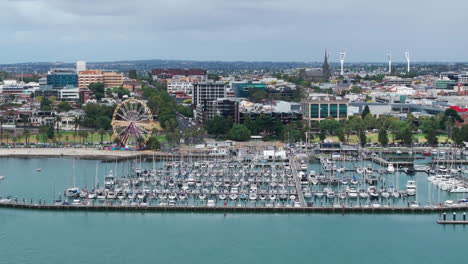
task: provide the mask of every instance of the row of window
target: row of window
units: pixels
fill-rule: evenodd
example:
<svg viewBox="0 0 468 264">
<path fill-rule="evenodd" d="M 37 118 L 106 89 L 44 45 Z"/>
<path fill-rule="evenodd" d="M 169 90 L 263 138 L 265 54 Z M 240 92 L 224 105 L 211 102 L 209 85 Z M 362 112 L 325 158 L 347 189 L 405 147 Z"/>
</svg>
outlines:
<svg viewBox="0 0 468 264">
<path fill-rule="evenodd" d="M 345 104 L 311 104 L 310 107 L 310 118 L 326 118 L 330 116 L 334 118 L 342 117 L 346 117 L 347 115 L 347 105 Z"/>
</svg>

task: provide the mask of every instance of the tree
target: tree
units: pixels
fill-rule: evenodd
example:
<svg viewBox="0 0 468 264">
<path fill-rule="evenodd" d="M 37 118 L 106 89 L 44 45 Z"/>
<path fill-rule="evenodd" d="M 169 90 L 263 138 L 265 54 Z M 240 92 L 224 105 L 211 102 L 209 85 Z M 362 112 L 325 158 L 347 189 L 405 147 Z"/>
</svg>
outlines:
<svg viewBox="0 0 468 264">
<path fill-rule="evenodd" d="M 105 94 L 105 90 L 104 85 L 103 83 L 90 83 L 88 86 L 88 88 L 95 96 L 97 100 L 98 101 L 100 101 L 103 97 L 104 99 Z"/>
<path fill-rule="evenodd" d="M 50 111 L 52 110 L 51 103 L 52 105 L 51 101 L 45 98 L 41 101 L 40 106 L 40 110 L 43 111 Z"/>
<path fill-rule="evenodd" d="M 232 128 L 228 126 L 228 125 L 225 118 L 221 116 L 217 116 L 213 119 L 208 121 L 206 125 L 206 128 L 209 134 L 214 135 L 216 136 L 214 137 L 218 137 L 221 135 L 225 134 Z"/>
<path fill-rule="evenodd" d="M 31 134 L 29 130 L 30 129 L 26 129 L 23 131 L 23 135 L 25 138 L 25 144 L 28 145 L 29 143 L 29 139 Z"/>
<path fill-rule="evenodd" d="M 365 146 L 367 143 L 367 138 L 365 133 L 362 129 L 360 132 L 359 130 L 359 141 L 361 146 L 364 147 L 365 147 Z"/>
<path fill-rule="evenodd" d="M 369 114 L 370 114 L 370 110 L 368 105 L 366 105 L 365 108 L 364 108 L 362 113 L 361 116 L 363 119 Z"/>
<path fill-rule="evenodd" d="M 326 119 L 321 121 L 319 125 L 320 126 L 320 130 L 331 135 L 335 135 L 336 133 L 340 128 L 340 123 L 336 120 L 332 118 L 328 118 Z"/>
<path fill-rule="evenodd" d="M 134 69 L 130 69 L 128 73 L 128 77 L 131 79 L 136 79 L 138 78 L 137 71 Z"/>
<path fill-rule="evenodd" d="M 100 144 L 103 144 L 103 138 L 106 133 L 107 132 L 103 129 L 101 127 L 98 131 L 98 133 L 100 136 Z"/>
<path fill-rule="evenodd" d="M 69 103 L 65 101 L 61 101 L 57 106 L 58 113 L 59 112 L 67 112 L 71 110 L 72 108 L 70 104 Z"/>
<path fill-rule="evenodd" d="M 257 89 L 250 89 L 249 92 L 249 100 L 251 100 L 253 102 L 260 102 L 268 98 L 268 94 L 265 90 L 256 88 Z"/>
<path fill-rule="evenodd" d="M 463 143 L 464 139 L 464 135 L 462 133 L 462 129 L 458 128 L 459 127 L 454 127 L 452 131 L 452 133 L 451 137 L 455 144 L 457 145 L 461 145 Z M 468 135 L 467 136 L 468 138 Z"/>
<path fill-rule="evenodd" d="M 388 137 L 387 130 L 383 128 L 382 127 L 379 131 L 378 135 L 378 139 L 379 143 L 383 146 L 387 146 L 388 144 L 388 140 L 389 142 Z"/>
<path fill-rule="evenodd" d="M 402 143 L 406 145 L 411 145 L 413 142 L 413 134 L 409 128 L 407 127 L 403 127 L 398 133 L 396 136 L 396 137 L 399 141 L 400 139 Z"/>
<path fill-rule="evenodd" d="M 246 141 L 250 139 L 251 133 L 251 132 L 245 125 L 241 124 L 235 124 L 230 130 L 228 134 L 229 139 L 237 141 Z"/>
<path fill-rule="evenodd" d="M 155 150 L 160 150 L 161 146 L 159 141 L 157 137 L 153 135 L 149 140 L 147 143 L 147 147 L 152 150 L 157 151 Z"/>
<path fill-rule="evenodd" d="M 436 146 L 438 143 L 438 139 L 436 135 L 436 133 L 434 129 L 428 130 L 425 136 L 426 139 L 428 144 L 431 146 Z"/>
<path fill-rule="evenodd" d="M 322 142 L 326 139 L 326 135 L 324 131 L 322 130 L 320 130 L 319 138 L 321 142 L 322 140 Z"/>
<path fill-rule="evenodd" d="M 86 131 L 83 130 L 79 131 L 79 133 L 78 133 L 82 140 L 82 144 L 84 145 L 87 141 L 87 139 L 89 135 L 90 134 Z"/>
<path fill-rule="evenodd" d="M 81 123 L 81 117 L 77 116 L 75 116 L 73 120 L 74 128 L 74 141 L 76 144 L 76 138 L 77 130 L 79 126 Z"/>
</svg>

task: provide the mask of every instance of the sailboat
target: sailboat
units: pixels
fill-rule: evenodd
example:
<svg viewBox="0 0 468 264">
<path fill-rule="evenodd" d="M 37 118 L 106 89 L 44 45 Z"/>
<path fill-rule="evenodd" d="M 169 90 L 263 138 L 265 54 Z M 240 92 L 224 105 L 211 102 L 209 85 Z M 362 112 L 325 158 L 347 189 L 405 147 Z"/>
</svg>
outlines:
<svg viewBox="0 0 468 264">
<path fill-rule="evenodd" d="M 75 159 L 73 162 L 73 185 L 74 187 L 66 189 L 65 195 L 68 197 L 77 197 L 79 194 L 79 190 L 76 186 L 76 176 L 75 163 Z"/>
</svg>

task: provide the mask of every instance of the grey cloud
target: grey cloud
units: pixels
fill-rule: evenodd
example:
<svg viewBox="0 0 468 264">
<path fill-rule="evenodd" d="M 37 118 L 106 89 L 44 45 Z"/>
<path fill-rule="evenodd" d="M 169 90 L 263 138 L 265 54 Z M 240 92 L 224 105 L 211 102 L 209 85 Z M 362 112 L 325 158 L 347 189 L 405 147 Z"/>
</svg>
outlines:
<svg viewBox="0 0 468 264">
<path fill-rule="evenodd" d="M 324 48 L 328 48 L 334 54 L 346 48 L 349 60 L 358 61 L 384 61 L 386 52 L 391 51 L 402 58 L 402 51 L 409 48 L 418 60 L 468 60 L 468 56 L 464 50 L 468 43 L 468 35 L 466 31 L 468 2 L 460 0 L 435 1 L 431 0 L 395 1 L 349 0 L 137 0 L 30 0 L 13 1 L 0 2 L 0 9 L 4 11 L 0 19 L 0 34 L 9 39 L 9 43 L 0 44 L 0 48 L 8 48 L 13 51 L 0 55 L 0 62 L 18 59 L 12 54 L 19 53 L 29 56 L 23 60 L 71 60 L 78 57 L 90 60 L 140 58 L 211 59 L 248 60 L 321 60 Z"/>
</svg>

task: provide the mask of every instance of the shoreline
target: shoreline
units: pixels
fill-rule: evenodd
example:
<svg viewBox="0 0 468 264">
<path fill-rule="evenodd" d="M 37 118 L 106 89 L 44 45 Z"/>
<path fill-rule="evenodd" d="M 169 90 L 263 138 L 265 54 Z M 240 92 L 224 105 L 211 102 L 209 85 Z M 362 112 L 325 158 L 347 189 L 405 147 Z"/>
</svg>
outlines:
<svg viewBox="0 0 468 264">
<path fill-rule="evenodd" d="M 172 153 L 146 150 L 144 151 L 138 151 L 100 150 L 93 148 L 0 148 L 0 158 L 46 158 L 69 157 L 84 159 L 101 160 L 121 160 L 141 158 L 154 158 L 158 160 L 165 158 L 176 158 L 189 155 L 186 153 L 174 152 Z M 207 159 L 219 157 L 221 156 L 213 156 L 197 153 L 190 153 L 191 158 L 203 158 Z"/>
</svg>

